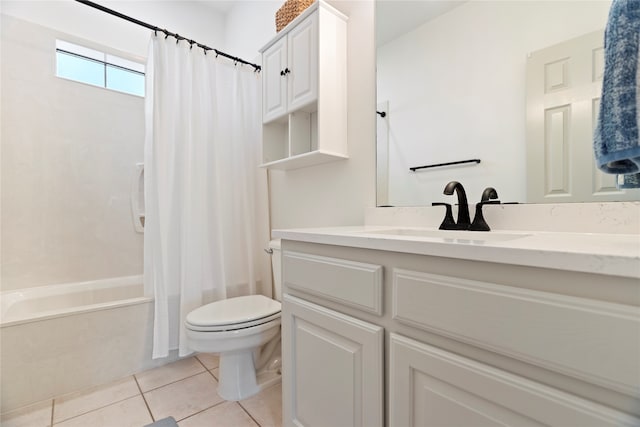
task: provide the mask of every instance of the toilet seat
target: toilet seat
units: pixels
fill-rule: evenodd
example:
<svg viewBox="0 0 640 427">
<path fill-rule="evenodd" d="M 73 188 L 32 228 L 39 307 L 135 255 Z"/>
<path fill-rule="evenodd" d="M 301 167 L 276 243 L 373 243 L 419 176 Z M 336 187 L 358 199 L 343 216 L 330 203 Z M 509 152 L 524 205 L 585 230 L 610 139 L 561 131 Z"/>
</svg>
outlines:
<svg viewBox="0 0 640 427">
<path fill-rule="evenodd" d="M 248 328 L 270 322 L 276 319 L 280 318 L 281 306 L 280 302 L 273 300 L 262 295 L 252 295 L 232 298 L 214 302 L 201 307 L 189 313 L 185 320 L 185 324 L 186 328 L 194 331 L 209 332 L 215 332 L 237 330 Z"/>
</svg>

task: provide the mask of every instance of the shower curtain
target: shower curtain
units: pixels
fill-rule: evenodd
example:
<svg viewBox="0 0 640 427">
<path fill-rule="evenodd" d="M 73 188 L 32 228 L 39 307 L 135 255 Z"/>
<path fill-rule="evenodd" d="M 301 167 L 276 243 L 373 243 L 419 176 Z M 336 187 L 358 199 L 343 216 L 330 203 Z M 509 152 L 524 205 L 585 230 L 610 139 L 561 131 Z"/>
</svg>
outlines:
<svg viewBox="0 0 640 427">
<path fill-rule="evenodd" d="M 145 182 L 144 290 L 155 298 L 153 345 L 153 358 L 167 357 L 171 349 L 178 348 L 180 357 L 191 353 L 185 343 L 184 319 L 190 311 L 204 304 L 232 296 L 260 293 L 271 295 L 270 259 L 262 250 L 268 246 L 269 235 L 266 172 L 258 168 L 260 151 L 259 76 L 251 67 L 238 64 L 196 47 L 190 48 L 189 42 L 153 35 L 147 64 L 146 101 Z"/>
</svg>

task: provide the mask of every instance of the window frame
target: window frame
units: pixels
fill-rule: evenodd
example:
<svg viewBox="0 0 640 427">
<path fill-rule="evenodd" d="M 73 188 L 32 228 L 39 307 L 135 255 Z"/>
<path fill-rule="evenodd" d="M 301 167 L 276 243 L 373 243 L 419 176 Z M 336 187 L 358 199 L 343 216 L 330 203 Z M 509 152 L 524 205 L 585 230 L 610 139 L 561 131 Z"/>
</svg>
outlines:
<svg viewBox="0 0 640 427">
<path fill-rule="evenodd" d="M 142 94 L 124 90 L 118 88 L 110 87 L 108 80 L 108 71 L 110 67 L 138 76 L 146 76 L 145 64 L 127 58 L 62 40 L 57 39 L 55 49 L 55 75 L 59 78 L 113 91 L 144 98 L 146 95 L 146 88 L 144 84 L 142 86 Z M 61 75 L 59 71 L 59 55 L 66 55 L 101 65 L 102 74 L 101 79 L 102 84 L 97 84 L 87 80 L 83 80 Z"/>
</svg>

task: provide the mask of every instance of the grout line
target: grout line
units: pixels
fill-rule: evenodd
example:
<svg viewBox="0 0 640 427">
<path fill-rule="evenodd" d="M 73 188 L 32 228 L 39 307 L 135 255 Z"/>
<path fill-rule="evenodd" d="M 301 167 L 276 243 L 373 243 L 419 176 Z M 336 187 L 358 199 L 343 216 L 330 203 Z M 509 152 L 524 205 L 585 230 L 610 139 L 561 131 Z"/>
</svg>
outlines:
<svg viewBox="0 0 640 427">
<path fill-rule="evenodd" d="M 150 415 L 152 420 L 152 422 L 155 422 L 156 421 L 151 411 L 149 406 L 138 382 L 137 378 L 133 374 L 134 380 L 137 386 L 141 396 Z"/>
<path fill-rule="evenodd" d="M 69 420 L 77 418 L 102 409 L 118 404 L 127 400 L 135 398 L 137 396 L 133 395 L 135 396 L 130 396 L 126 398 L 116 401 L 85 412 L 81 413 L 65 419 L 61 420 L 57 423 L 58 425 Z M 53 410 L 52 412 L 52 419 L 53 417 Z M 53 418 L 52 421 L 53 423 Z"/>
<path fill-rule="evenodd" d="M 209 370 L 208 369 L 202 361 L 198 358 L 197 354 L 193 356 L 205 369 L 205 370 Z"/>
<path fill-rule="evenodd" d="M 228 402 L 229 401 L 223 400 L 211 406 L 194 413 L 187 416 L 181 419 L 176 419 L 176 422 L 178 422 L 182 421 L 186 419 L 194 416 L 201 413 L 213 408 L 221 405 Z"/>
<path fill-rule="evenodd" d="M 50 426 L 53 427 L 54 423 L 54 411 L 55 403 L 55 399 L 56 398 L 52 399 L 51 411 L 51 415 Z"/>
<path fill-rule="evenodd" d="M 217 383 L 219 383 L 219 379 L 213 374 L 212 370 L 207 370 L 208 373 L 214 378 Z"/>
<path fill-rule="evenodd" d="M 109 383 L 102 384 L 64 394 L 53 398 L 51 426 L 53 427 L 55 414 L 55 401 L 62 398 L 68 398 L 74 395 L 79 395 L 75 398 L 80 398 L 92 393 L 92 392 L 100 390 L 111 384 L 125 380 L 133 375 L 124 377 Z M 136 396 L 131 394 L 131 396 L 127 396 L 120 399 L 100 406 L 58 421 L 56 425 L 66 421 L 89 413 L 129 399 Z"/>
<path fill-rule="evenodd" d="M 243 406 L 240 400 L 237 403 L 241 408 L 255 423 L 258 427 L 261 427 L 259 423 L 252 415 L 248 410 L 248 409 Z"/>
<path fill-rule="evenodd" d="M 168 385 L 177 383 L 178 382 L 201 374 L 207 372 L 206 368 L 205 370 L 188 376 L 168 383 L 164 384 L 148 390 L 146 391 L 142 391 L 140 387 L 140 389 L 142 394 L 157 390 Z M 136 377 L 136 381 L 137 383 L 137 379 Z"/>
<path fill-rule="evenodd" d="M 198 357 L 198 355 L 194 355 L 193 357 L 195 357 L 202 365 L 205 369 L 206 370 L 211 371 L 211 370 L 219 368 L 219 359 L 218 361 L 218 365 L 214 367 L 210 368 L 207 367 Z"/>
</svg>

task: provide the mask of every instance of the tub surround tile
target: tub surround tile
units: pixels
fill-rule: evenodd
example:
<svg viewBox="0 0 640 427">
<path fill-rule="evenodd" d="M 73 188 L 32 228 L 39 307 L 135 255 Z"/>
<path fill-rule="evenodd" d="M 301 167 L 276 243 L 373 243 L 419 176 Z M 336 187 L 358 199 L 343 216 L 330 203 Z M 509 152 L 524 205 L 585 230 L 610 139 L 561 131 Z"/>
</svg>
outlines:
<svg viewBox="0 0 640 427">
<path fill-rule="evenodd" d="M 277 384 L 262 391 L 256 395 L 244 400 L 240 401 L 240 405 L 256 420 L 261 427 L 280 427 L 282 424 L 282 388 L 281 384 Z"/>
<path fill-rule="evenodd" d="M 184 419 L 178 423 L 180 427 L 199 427 L 203 426 L 214 427 L 259 427 L 253 419 L 242 408 L 237 402 L 225 402 Z"/>
<path fill-rule="evenodd" d="M 136 396 L 113 404 L 58 423 L 54 424 L 55 427 L 112 427 L 116 425 L 119 427 L 139 427 L 153 422 L 142 396 Z"/>
<path fill-rule="evenodd" d="M 202 353 L 200 353 L 196 355 L 197 359 L 207 368 L 205 369 L 211 370 L 219 367 L 219 356 L 214 354 Z"/>
<path fill-rule="evenodd" d="M 206 371 L 203 365 L 194 357 L 180 360 L 160 367 L 145 371 L 135 376 L 142 392 L 146 392 L 189 377 Z"/>
<path fill-rule="evenodd" d="M 209 372 L 204 372 L 144 393 L 145 399 L 153 415 L 154 419 L 161 419 L 172 415 L 178 421 L 209 408 L 223 401 L 217 393 L 217 382 Z"/>
<path fill-rule="evenodd" d="M 5 413 L 0 416 L 0 424 L 4 427 L 46 427 L 51 426 L 52 411 L 53 403 L 52 399 L 38 403 L 20 409 Z"/>
<path fill-rule="evenodd" d="M 102 386 L 74 393 L 55 399 L 54 414 L 53 422 L 57 423 L 70 418 L 95 410 L 140 394 L 138 387 L 133 376 L 131 376 L 121 380 Z"/>
</svg>

